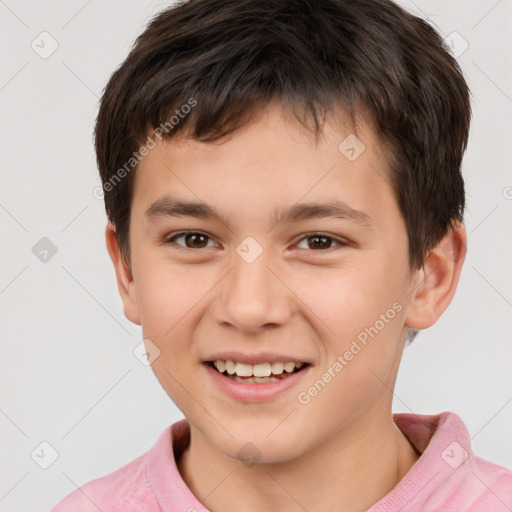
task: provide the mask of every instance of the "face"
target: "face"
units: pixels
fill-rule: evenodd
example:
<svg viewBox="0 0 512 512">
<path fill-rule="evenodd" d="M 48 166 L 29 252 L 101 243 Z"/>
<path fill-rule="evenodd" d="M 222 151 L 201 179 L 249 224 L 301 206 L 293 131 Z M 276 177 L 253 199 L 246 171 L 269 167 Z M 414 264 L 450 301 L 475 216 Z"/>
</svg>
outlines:
<svg viewBox="0 0 512 512">
<path fill-rule="evenodd" d="M 391 393 L 407 329 L 405 325 L 411 281 L 407 234 L 389 179 L 389 169 L 380 141 L 363 119 L 358 124 L 357 137 L 339 146 L 354 130 L 341 121 L 327 123 L 319 143 L 275 103 L 271 103 L 263 114 L 229 138 L 215 143 L 202 143 L 183 138 L 159 143 L 142 161 L 136 175 L 130 227 L 131 271 L 133 279 L 124 298 L 126 316 L 140 324 L 150 352 L 159 353 L 151 366 L 160 383 L 191 424 L 218 452 L 242 460 L 252 442 L 263 462 L 289 461 L 347 428 L 365 413 L 391 408 Z M 222 374 L 210 364 L 217 360 L 236 375 Z"/>
</svg>

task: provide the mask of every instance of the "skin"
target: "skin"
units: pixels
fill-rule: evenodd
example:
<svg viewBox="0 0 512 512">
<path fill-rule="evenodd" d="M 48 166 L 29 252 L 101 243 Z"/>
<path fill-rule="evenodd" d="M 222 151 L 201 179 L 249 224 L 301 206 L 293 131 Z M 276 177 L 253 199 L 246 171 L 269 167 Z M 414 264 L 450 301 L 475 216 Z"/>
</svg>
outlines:
<svg viewBox="0 0 512 512">
<path fill-rule="evenodd" d="M 429 254 L 422 269 L 412 270 L 409 265 L 407 232 L 391 186 L 383 145 L 361 113 L 356 132 L 367 148 L 355 161 L 349 161 L 337 147 L 353 130 L 342 115 L 328 119 L 319 143 L 274 100 L 252 122 L 215 144 L 197 142 L 182 136 L 158 144 L 142 161 L 136 175 L 130 226 L 130 263 L 123 259 L 110 224 L 106 230 L 107 248 L 112 259 L 127 319 L 142 326 L 143 336 L 157 346 L 161 353 L 151 364 L 157 379 L 191 424 L 190 443 L 178 462 L 178 470 L 193 493 L 213 512 L 239 511 L 241 502 L 246 512 L 274 510 L 285 511 L 366 510 L 393 489 L 417 460 L 419 455 L 393 422 L 391 406 L 396 377 L 408 328 L 423 329 L 433 325 L 449 304 L 456 289 L 465 254 L 466 238 L 464 226 L 458 223 Z M 295 388 L 263 403 L 244 403 L 225 396 L 213 383 L 202 362 L 215 351 L 281 352 L 313 365 Z M 364 225 L 354 220 L 330 217 L 275 224 L 271 219 L 274 209 L 305 202 L 323 203 L 338 198 L 370 217 L 372 225 Z M 308 404 L 300 403 L 296 396 L 316 382 L 360 334 L 398 301 L 402 308 Z M 188 216 L 145 218 L 146 209 L 165 194 L 184 199 L 207 202 L 229 217 L 230 224 Z M 254 262 L 248 264 L 235 250 L 249 234 L 264 250 Z M 245 465 L 239 451 L 248 441 L 258 448 L 261 458 L 252 466 Z M 198 231 L 210 238 L 179 238 L 167 241 L 182 230 Z M 317 248 L 312 232 L 332 237 Z"/>
</svg>

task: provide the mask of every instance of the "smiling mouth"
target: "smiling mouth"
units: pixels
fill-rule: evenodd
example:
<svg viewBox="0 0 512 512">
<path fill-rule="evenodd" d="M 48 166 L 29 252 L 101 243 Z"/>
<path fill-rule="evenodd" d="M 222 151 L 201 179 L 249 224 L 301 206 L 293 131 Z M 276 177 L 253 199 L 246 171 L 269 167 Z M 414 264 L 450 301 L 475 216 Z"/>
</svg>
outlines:
<svg viewBox="0 0 512 512">
<path fill-rule="evenodd" d="M 295 362 L 279 363 L 266 363 L 254 365 L 239 363 L 229 360 L 226 361 L 220 360 L 210 361 L 206 363 L 220 374 L 232 380 L 248 384 L 255 383 L 268 383 L 277 382 L 285 379 L 296 373 L 303 371 L 310 363 Z"/>
</svg>

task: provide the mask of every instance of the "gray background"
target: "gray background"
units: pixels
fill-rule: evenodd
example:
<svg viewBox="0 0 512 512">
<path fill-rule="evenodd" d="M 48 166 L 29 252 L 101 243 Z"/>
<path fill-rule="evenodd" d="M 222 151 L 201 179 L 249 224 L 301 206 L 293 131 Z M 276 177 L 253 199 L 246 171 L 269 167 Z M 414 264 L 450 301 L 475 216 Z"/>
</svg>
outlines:
<svg viewBox="0 0 512 512">
<path fill-rule="evenodd" d="M 133 350 L 141 341 L 140 328 L 125 320 L 111 264 L 104 245 L 103 231 L 106 219 L 102 202 L 92 195 L 99 183 L 91 138 L 99 97 L 105 84 L 149 19 L 168 4 L 130 0 L 29 2 L 0 0 L 1 38 L 0 106 L 1 110 L 2 171 L 0 187 L 1 264 L 0 275 L 0 461 L 0 511 L 47 511 L 76 487 L 116 469 L 148 450 L 166 426 L 182 417 L 153 376 L 151 369 L 134 357 Z M 455 31 L 461 36 L 453 51 L 461 51 L 464 39 L 469 46 L 458 58 L 472 90 L 474 117 L 464 168 L 468 194 L 467 222 L 469 250 L 458 291 L 452 305 L 435 326 L 421 333 L 404 354 L 395 392 L 394 411 L 433 414 L 450 409 L 460 415 L 468 427 L 476 455 L 512 469 L 511 313 L 512 309 L 512 179 L 511 170 L 512 86 L 512 0 L 450 1 L 403 0 L 399 3 L 416 14 L 430 19 L 445 37 Z M 39 35 L 46 30 L 58 44 L 57 50 L 45 59 L 39 53 L 51 50 L 52 38 Z M 54 448 L 59 456 L 46 470 L 39 466 L 51 462 L 52 452 L 44 440 Z M 49 248 L 47 237 L 58 250 L 54 256 Z"/>
</svg>

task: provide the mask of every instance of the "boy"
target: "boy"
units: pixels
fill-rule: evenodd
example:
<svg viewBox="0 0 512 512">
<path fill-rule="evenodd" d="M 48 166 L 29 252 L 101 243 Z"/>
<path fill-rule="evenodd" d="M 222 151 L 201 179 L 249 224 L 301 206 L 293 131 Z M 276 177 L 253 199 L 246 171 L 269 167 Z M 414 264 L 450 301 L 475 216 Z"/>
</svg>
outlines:
<svg viewBox="0 0 512 512">
<path fill-rule="evenodd" d="M 326 511 L 503 511 L 512 509 L 512 472 L 473 455 L 467 430 L 459 416 L 448 411 L 435 415 L 391 414 L 392 395 L 404 345 L 418 330 L 434 325 L 454 296 L 465 255 L 464 186 L 460 168 L 467 141 L 471 114 L 469 91 L 458 66 L 433 28 L 388 0 L 193 0 L 157 14 L 105 88 L 96 125 L 95 143 L 108 217 L 106 240 L 127 319 L 141 325 L 148 357 L 158 381 L 186 417 L 166 429 L 149 451 L 113 473 L 78 488 L 54 508 L 54 512 L 117 511 Z"/>
</svg>

